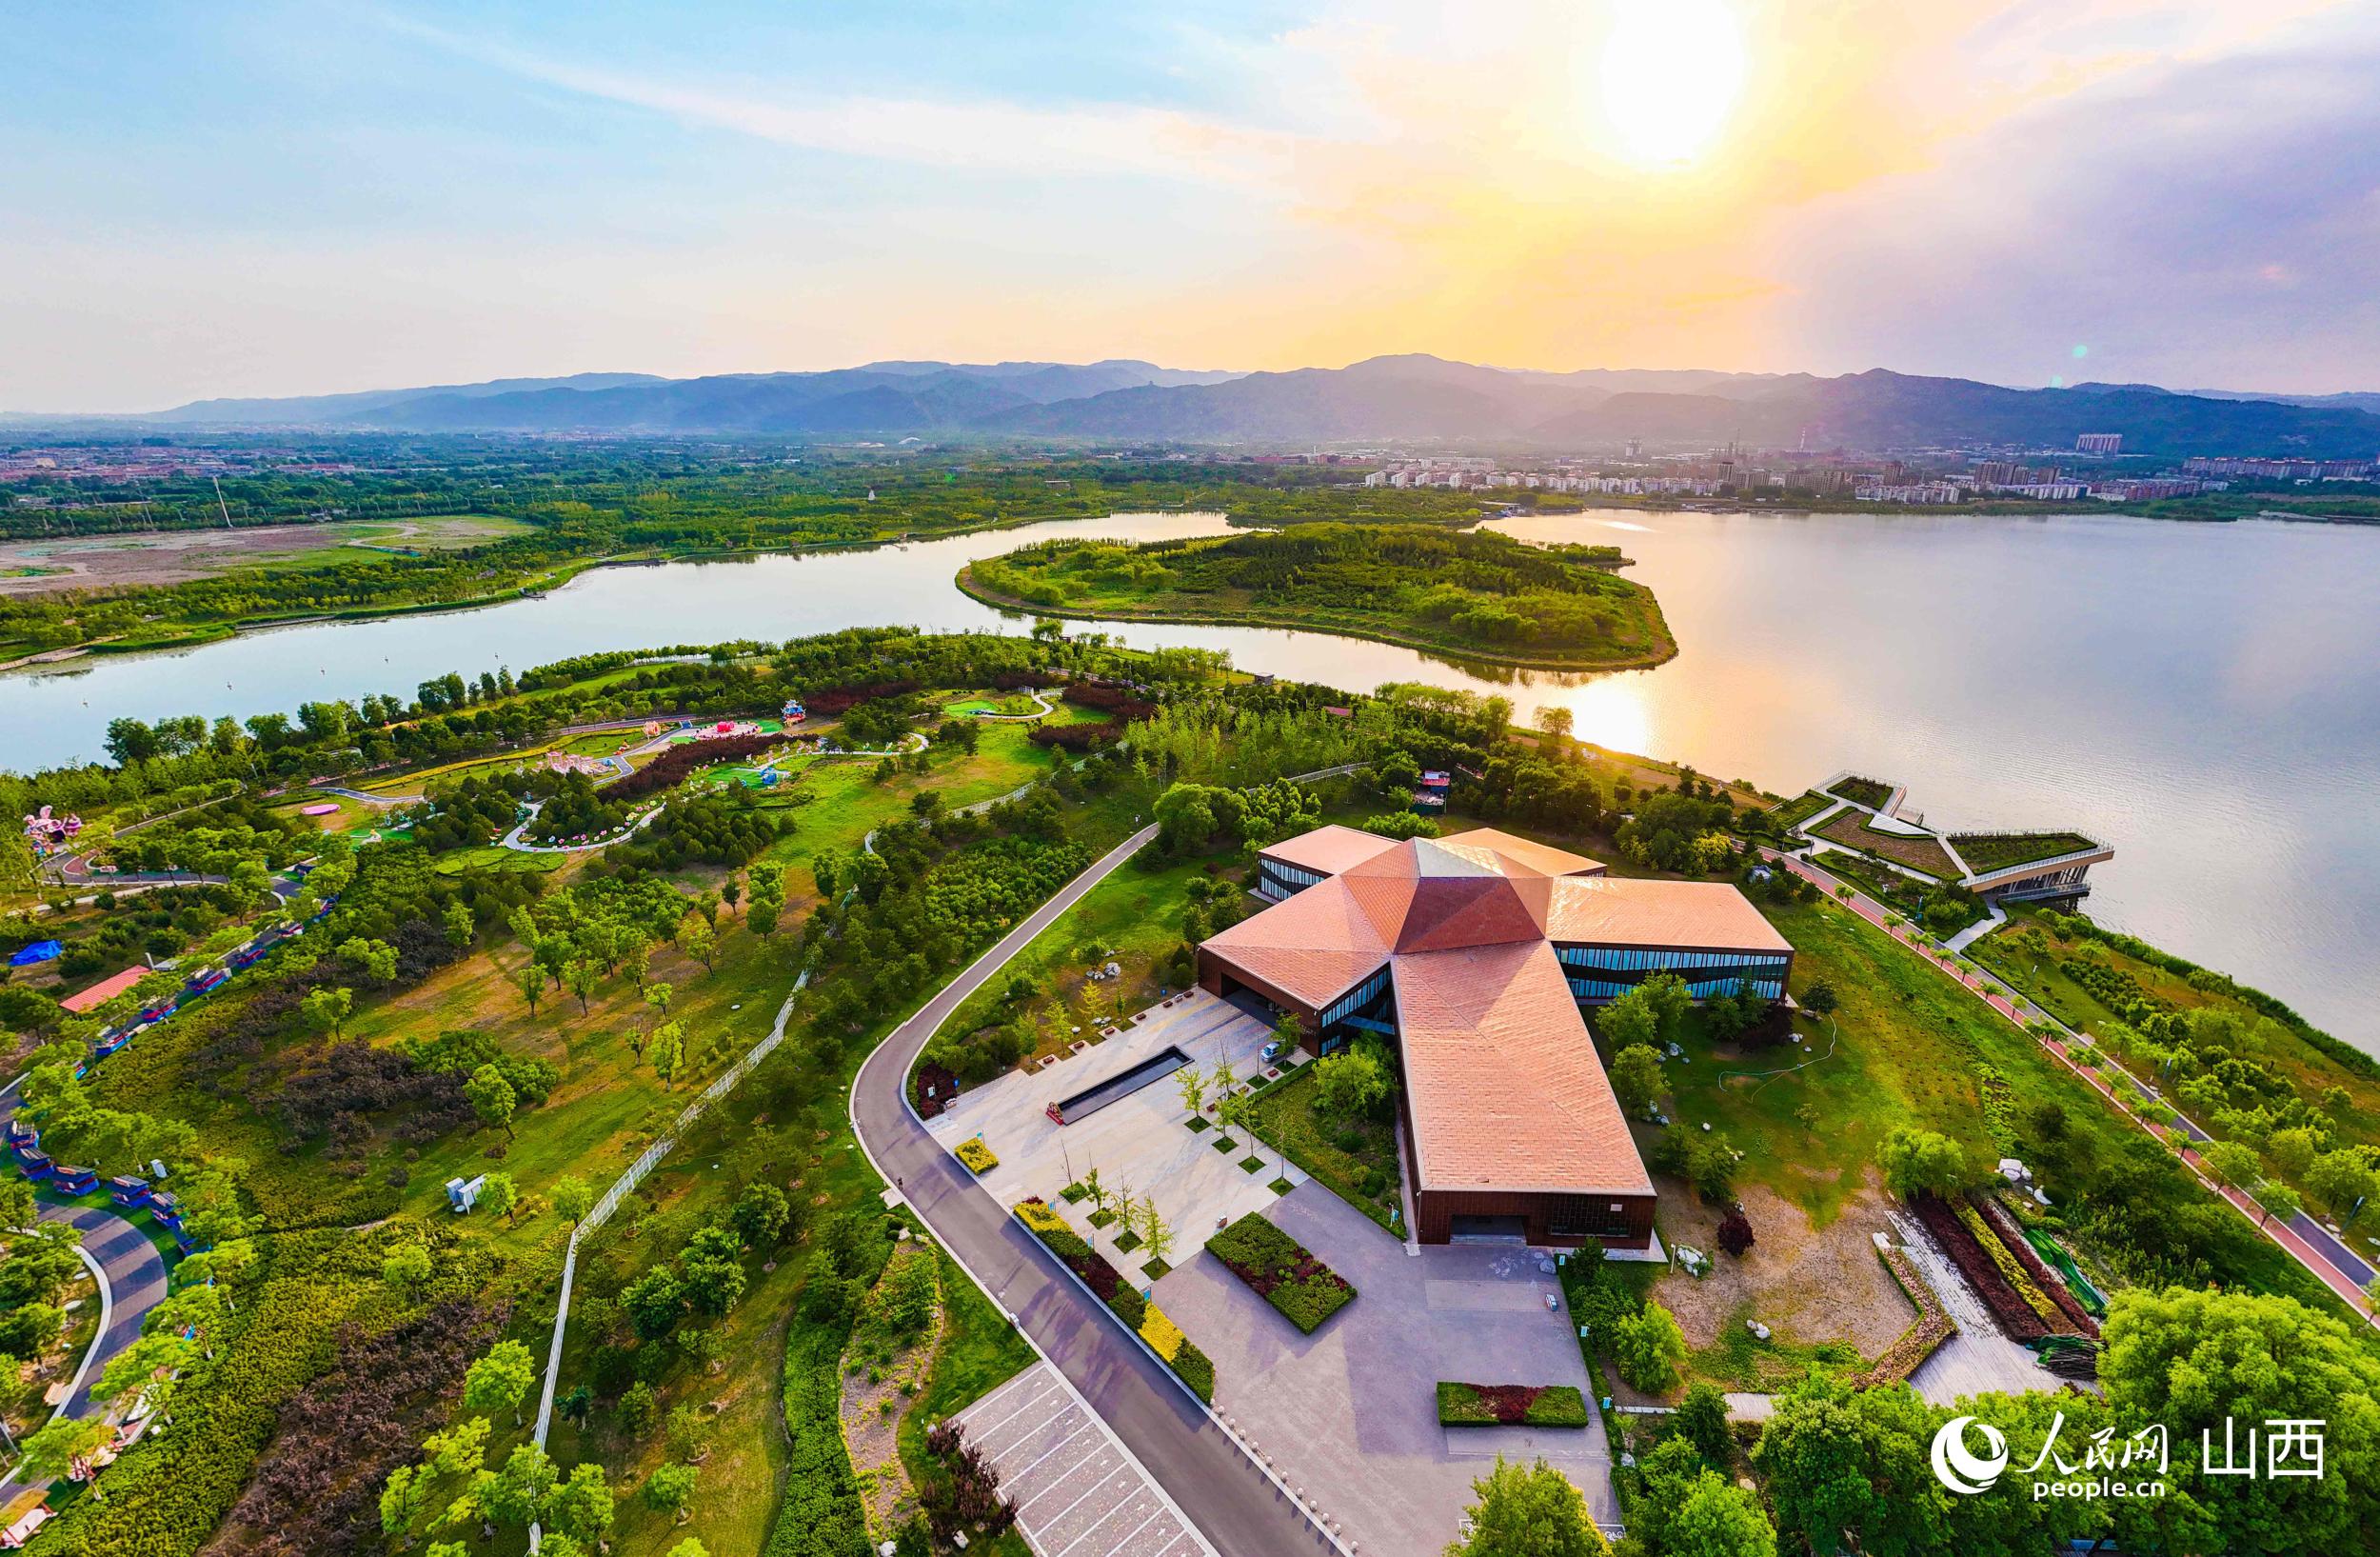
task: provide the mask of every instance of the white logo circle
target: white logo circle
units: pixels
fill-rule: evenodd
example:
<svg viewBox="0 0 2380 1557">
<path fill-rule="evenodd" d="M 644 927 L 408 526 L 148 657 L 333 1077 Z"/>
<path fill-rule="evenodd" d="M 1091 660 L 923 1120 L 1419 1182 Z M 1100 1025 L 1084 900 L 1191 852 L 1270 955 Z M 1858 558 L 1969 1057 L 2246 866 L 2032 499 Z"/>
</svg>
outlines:
<svg viewBox="0 0 2380 1557">
<path fill-rule="evenodd" d="M 1946 1421 L 1934 1437 L 1931 1451 L 1932 1467 L 1938 1480 L 1954 1494 L 1973 1495 L 1989 1489 L 2006 1467 L 2009 1457 L 2003 1433 L 1967 1414 Z M 1978 1457 L 1967 1448 L 1966 1429 L 1972 1423 L 1979 1431 L 1986 1445 L 1986 1453 Z"/>
</svg>

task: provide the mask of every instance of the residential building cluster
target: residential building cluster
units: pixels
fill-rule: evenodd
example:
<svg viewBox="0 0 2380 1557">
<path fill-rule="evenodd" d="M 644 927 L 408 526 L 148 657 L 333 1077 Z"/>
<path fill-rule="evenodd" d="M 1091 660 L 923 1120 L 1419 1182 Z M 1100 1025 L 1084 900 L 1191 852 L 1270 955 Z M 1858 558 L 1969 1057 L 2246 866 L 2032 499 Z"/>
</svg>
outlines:
<svg viewBox="0 0 2380 1557">
<path fill-rule="evenodd" d="M 2193 456 L 2184 461 L 2183 469 L 2186 474 L 2271 480 L 2325 481 L 2361 481 L 2380 476 L 2380 457 L 2370 461 L 2264 457 L 2226 457 Z"/>
</svg>

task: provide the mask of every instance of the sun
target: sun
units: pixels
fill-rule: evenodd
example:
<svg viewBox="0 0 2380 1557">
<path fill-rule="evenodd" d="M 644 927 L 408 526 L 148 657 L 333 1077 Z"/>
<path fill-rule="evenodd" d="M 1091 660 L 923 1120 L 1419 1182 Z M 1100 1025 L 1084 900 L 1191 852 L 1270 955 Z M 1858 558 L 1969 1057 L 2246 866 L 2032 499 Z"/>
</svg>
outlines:
<svg viewBox="0 0 2380 1557">
<path fill-rule="evenodd" d="M 1745 82 L 1746 63 L 1743 33 L 1736 14 L 1723 0 L 1621 0 L 1599 61 L 1603 110 L 1628 154 L 1645 164 L 1690 162 L 1709 149 L 1723 129 Z"/>
</svg>

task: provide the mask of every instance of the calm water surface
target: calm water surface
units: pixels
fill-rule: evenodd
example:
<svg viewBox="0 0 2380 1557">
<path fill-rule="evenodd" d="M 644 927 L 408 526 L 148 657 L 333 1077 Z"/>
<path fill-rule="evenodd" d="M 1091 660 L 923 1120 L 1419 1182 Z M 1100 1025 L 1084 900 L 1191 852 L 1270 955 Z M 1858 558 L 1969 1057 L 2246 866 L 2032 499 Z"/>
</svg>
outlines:
<svg viewBox="0 0 2380 1557">
<path fill-rule="evenodd" d="M 1598 511 L 1497 525 L 1527 539 L 1618 542 L 1660 598 L 1682 652 L 1663 668 L 1582 680 L 1538 674 L 1494 681 L 1387 645 L 1266 629 L 1155 626 L 1114 629 L 1124 642 L 1225 648 L 1240 667 L 1361 689 L 1388 680 L 1420 680 L 1572 708 L 1579 736 L 1792 793 L 1845 768 L 1903 781 L 1929 821 L 1956 828 L 2075 826 L 2114 845 L 2117 860 L 2095 870 L 2094 915 L 2281 995 L 2334 1032 L 2380 1051 L 2380 530 L 2291 524 L 2183 525 L 2091 514 L 2044 520 Z M 864 552 L 592 571 L 550 597 L 468 612 L 278 629 L 175 655 L 87 662 L 65 673 L 0 675 L 0 761 L 22 770 L 98 753 L 109 717 L 285 710 L 307 699 L 403 691 L 432 675 L 529 666 L 596 649 L 748 637 L 780 639 L 868 623 L 1018 631 L 1021 628 L 950 588 L 961 563 L 1059 533 L 1148 539 L 1220 532 L 1220 516 L 1168 514 L 1029 527 Z"/>
</svg>

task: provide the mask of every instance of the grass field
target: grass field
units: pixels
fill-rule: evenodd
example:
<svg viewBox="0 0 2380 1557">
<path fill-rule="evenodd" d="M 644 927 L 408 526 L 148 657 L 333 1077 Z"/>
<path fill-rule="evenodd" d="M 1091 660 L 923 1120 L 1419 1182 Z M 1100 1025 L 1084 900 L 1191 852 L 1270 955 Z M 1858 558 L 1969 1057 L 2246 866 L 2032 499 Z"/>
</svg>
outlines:
<svg viewBox="0 0 2380 1557">
<path fill-rule="evenodd" d="M 1265 1142 L 1391 1233 L 1402 1238 L 1399 1160 L 1394 1122 L 1366 1119 L 1340 1121 L 1323 1116 L 1315 1108 L 1314 1066 L 1311 1062 L 1259 1095 L 1252 1108 L 1258 1133 Z M 1342 1137 L 1353 1138 L 1354 1149 L 1349 1149 Z M 1367 1184 L 1378 1184 L 1378 1189 L 1367 1193 Z"/>
<path fill-rule="evenodd" d="M 1770 819 L 1782 828 L 1790 829 L 1799 826 L 1835 803 L 1833 798 L 1814 790 L 1778 805 L 1770 810 Z"/>
<path fill-rule="evenodd" d="M 2093 841 L 2080 834 L 2069 832 L 1952 835 L 1953 845 L 1973 872 L 1979 874 L 2094 848 Z"/>
</svg>

